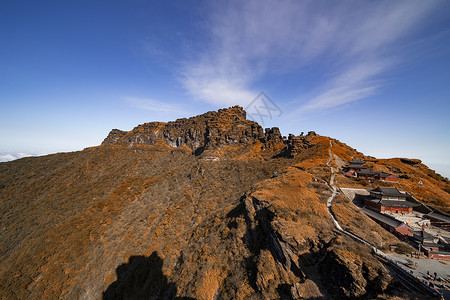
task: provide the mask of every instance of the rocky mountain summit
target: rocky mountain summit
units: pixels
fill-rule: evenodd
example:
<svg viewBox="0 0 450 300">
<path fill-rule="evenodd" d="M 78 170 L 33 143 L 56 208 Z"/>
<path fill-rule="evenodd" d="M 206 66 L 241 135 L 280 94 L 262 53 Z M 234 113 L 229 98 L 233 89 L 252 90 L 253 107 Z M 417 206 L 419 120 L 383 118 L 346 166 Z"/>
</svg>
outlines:
<svg viewBox="0 0 450 300">
<path fill-rule="evenodd" d="M 280 143 L 287 140 L 281 136 L 280 129 L 276 127 L 263 129 L 258 123 L 246 119 L 246 113 L 242 107 L 238 106 L 234 106 L 227 109 L 221 109 L 217 111 L 211 111 L 204 114 L 187 119 L 179 119 L 173 122 L 153 122 L 140 125 L 128 132 L 115 129 L 112 130 L 105 139 L 102 144 L 117 145 L 154 145 L 159 141 L 163 141 L 169 146 L 173 148 L 185 146 L 193 150 L 196 155 L 200 155 L 206 151 L 215 149 L 225 145 L 241 145 L 256 141 L 260 141 L 266 145 L 272 145 Z M 290 135 L 286 144 L 285 155 L 293 155 L 300 150 L 308 147 L 307 140 Z"/>
<path fill-rule="evenodd" d="M 265 135 L 260 125 L 255 122 L 246 119 L 246 113 L 241 106 L 235 106 L 230 108 L 217 111 L 211 111 L 204 114 L 187 119 L 185 118 L 166 123 L 160 122 L 156 122 L 146 123 L 138 126 L 129 132 L 121 131 L 117 129 L 112 130 L 108 136 L 103 142 L 103 144 L 126 144 L 130 146 L 135 144 L 150 145 L 154 145 L 157 140 L 162 140 L 171 147 L 180 147 L 185 145 L 194 151 L 199 154 L 206 150 L 223 145 L 234 145 L 245 144 L 255 140 L 267 141 L 268 140 L 281 140 L 281 136 L 279 128 L 267 129 Z"/>
<path fill-rule="evenodd" d="M 27 158 L 0 164 L 0 299 L 344 299 L 415 299 L 424 295 L 415 295 L 403 287 L 392 273 L 372 254 L 370 249 L 336 230 L 327 211 L 327 200 L 331 193 L 328 183 L 331 175 L 329 163 L 331 144 L 335 158 L 331 164 L 354 157 L 367 159 L 362 153 L 334 139 L 311 133 L 283 137 L 277 127 L 264 130 L 257 123 L 247 120 L 243 108 L 237 106 L 167 123 L 155 122 L 140 125 L 128 132 L 113 129 L 100 146 L 74 152 Z M 449 208 L 448 182 L 418 161 L 409 159 L 378 160 L 379 168 L 389 168 L 390 172 L 409 176 L 400 179 L 397 185 L 432 205 Z M 374 230 L 382 237 L 387 251 L 392 244 L 399 249 L 406 246 L 347 202 L 338 199 L 336 214 L 344 224 L 357 223 L 362 235 L 369 236 Z M 419 190 L 414 190 L 414 183 L 420 177 L 424 183 Z M 346 178 L 336 177 L 337 181 L 345 183 Z"/>
</svg>

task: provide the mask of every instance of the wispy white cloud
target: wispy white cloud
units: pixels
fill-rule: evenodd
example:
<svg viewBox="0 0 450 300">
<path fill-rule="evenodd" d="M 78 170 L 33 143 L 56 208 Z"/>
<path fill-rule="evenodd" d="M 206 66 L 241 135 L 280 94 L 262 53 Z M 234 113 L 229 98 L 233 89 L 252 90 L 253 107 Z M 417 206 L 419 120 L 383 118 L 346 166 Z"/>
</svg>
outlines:
<svg viewBox="0 0 450 300">
<path fill-rule="evenodd" d="M 360 62 L 361 63 L 354 62 L 345 70 L 341 70 L 338 74 L 334 76 L 317 90 L 312 92 L 313 96 L 297 109 L 294 113 L 301 113 L 324 110 L 335 107 L 366 98 L 374 94 L 378 88 L 382 83 L 376 79 L 378 75 L 390 67 L 390 61 L 377 60 Z"/>
<path fill-rule="evenodd" d="M 365 98 L 376 93 L 380 86 L 380 79 L 398 63 L 394 57 L 398 57 L 397 48 L 407 42 L 408 37 L 441 2 L 416 0 L 367 2 L 363 1 L 327 2 L 315 1 L 283 1 L 259 0 L 257 1 L 234 1 L 223 3 L 216 2 L 211 8 L 207 25 L 210 31 L 210 40 L 196 57 L 184 62 L 180 80 L 186 90 L 195 98 L 214 105 L 248 104 L 259 93 L 257 84 L 259 80 L 317 65 L 324 70 L 322 81 L 311 87 L 306 101 L 304 95 L 292 96 L 298 111 L 314 111 L 328 109 Z"/>
<path fill-rule="evenodd" d="M 188 110 L 179 103 L 173 104 L 167 103 L 151 99 L 130 97 L 125 97 L 125 100 L 133 106 L 137 108 L 154 112 L 161 113 L 182 114 L 186 114 Z"/>
<path fill-rule="evenodd" d="M 234 76 L 221 75 L 214 72 L 214 70 L 207 70 L 210 68 L 197 68 L 195 71 L 191 69 L 189 74 L 190 75 L 183 79 L 183 84 L 190 94 L 197 99 L 203 100 L 214 105 L 232 105 L 237 103 L 244 104 L 249 102 L 256 96 L 255 92 L 250 90 L 248 86 L 249 80 L 244 79 L 244 75 L 238 74 Z"/>
</svg>

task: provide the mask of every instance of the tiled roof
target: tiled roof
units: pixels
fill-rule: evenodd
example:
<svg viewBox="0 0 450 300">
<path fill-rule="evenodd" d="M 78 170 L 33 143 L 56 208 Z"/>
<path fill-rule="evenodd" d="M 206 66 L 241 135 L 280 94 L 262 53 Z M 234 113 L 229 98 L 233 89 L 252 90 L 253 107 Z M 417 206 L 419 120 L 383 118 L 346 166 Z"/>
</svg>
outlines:
<svg viewBox="0 0 450 300">
<path fill-rule="evenodd" d="M 437 243 L 429 243 L 425 242 L 421 244 L 425 247 L 435 248 L 439 248 L 439 246 L 442 246 Z"/>
<path fill-rule="evenodd" d="M 380 204 L 383 206 L 392 207 L 416 207 L 420 205 L 421 204 L 418 204 L 403 200 L 375 200 Z"/>
<path fill-rule="evenodd" d="M 380 193 L 385 196 L 396 197 L 405 197 L 407 196 L 396 189 L 398 188 L 392 187 L 380 187 L 380 186 L 375 189 L 370 191 L 376 193 Z"/>
<path fill-rule="evenodd" d="M 364 169 L 368 168 L 366 166 L 357 164 L 350 164 L 346 167 L 349 168 L 353 168 Z"/>
<path fill-rule="evenodd" d="M 421 205 L 404 200 L 382 200 L 374 198 L 367 198 L 364 200 L 369 201 L 370 201 L 378 205 L 388 207 L 403 207 L 401 208 L 417 207 Z"/>
<path fill-rule="evenodd" d="M 426 215 L 427 216 L 428 216 L 432 218 L 436 219 L 443 222 L 447 222 L 450 223 L 450 217 L 449 217 L 445 215 L 437 212 L 433 212 Z"/>
<path fill-rule="evenodd" d="M 376 172 L 376 176 L 377 175 L 381 177 L 387 177 L 391 175 L 390 173 L 382 172 Z"/>
<path fill-rule="evenodd" d="M 373 219 L 377 220 L 394 228 L 396 228 L 402 225 L 404 223 L 400 221 L 399 221 L 394 218 L 387 215 L 376 212 L 367 208 L 360 208 L 362 209 L 360 210 Z"/>
<path fill-rule="evenodd" d="M 357 171 L 357 174 L 363 176 L 371 176 L 375 175 L 375 172 L 373 170 L 365 168 L 365 169 L 360 170 L 362 171 Z"/>
<path fill-rule="evenodd" d="M 434 240 L 438 238 L 434 236 L 423 230 L 420 231 L 413 231 L 413 233 L 414 237 L 419 239 L 422 240 Z"/>
<path fill-rule="evenodd" d="M 365 161 L 357 159 L 354 159 L 348 163 L 353 164 L 364 164 L 365 162 Z"/>
</svg>

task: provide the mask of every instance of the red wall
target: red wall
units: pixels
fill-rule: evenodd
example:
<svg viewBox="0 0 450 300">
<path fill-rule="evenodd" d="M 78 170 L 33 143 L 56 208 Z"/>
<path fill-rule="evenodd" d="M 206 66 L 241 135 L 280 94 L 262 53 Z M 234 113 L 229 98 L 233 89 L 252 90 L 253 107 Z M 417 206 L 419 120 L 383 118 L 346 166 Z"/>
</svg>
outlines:
<svg viewBox="0 0 450 300">
<path fill-rule="evenodd" d="M 398 213 L 412 214 L 413 212 L 413 208 L 409 208 L 399 207 L 397 209 L 394 207 L 390 207 L 382 206 L 381 208 L 381 212 L 385 212 Z"/>
<path fill-rule="evenodd" d="M 411 214 L 413 213 L 413 209 L 412 207 L 406 208 L 402 207 L 398 207 L 397 212 L 395 207 L 391 207 L 381 206 L 370 201 L 371 200 L 366 200 L 365 203 L 366 206 L 369 206 L 376 209 L 379 212 L 383 212 L 381 213 L 388 212 L 394 213 L 399 212 L 397 213 Z"/>
<path fill-rule="evenodd" d="M 427 255 L 429 258 L 436 259 L 450 259 L 450 255 L 441 254 L 437 253 L 429 253 L 428 251 Z"/>
</svg>

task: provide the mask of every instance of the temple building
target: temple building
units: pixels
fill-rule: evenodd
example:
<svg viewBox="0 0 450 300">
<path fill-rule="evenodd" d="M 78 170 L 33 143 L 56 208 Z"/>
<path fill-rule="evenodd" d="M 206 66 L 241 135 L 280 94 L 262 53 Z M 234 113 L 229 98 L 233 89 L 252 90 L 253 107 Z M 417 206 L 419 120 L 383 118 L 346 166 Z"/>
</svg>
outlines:
<svg viewBox="0 0 450 300">
<path fill-rule="evenodd" d="M 373 178 L 378 180 L 389 181 L 395 181 L 393 182 L 399 181 L 397 177 L 391 174 L 381 171 L 374 171 L 369 167 L 364 165 L 366 162 L 362 160 L 354 159 L 348 163 L 343 169 L 345 175 L 349 177 L 368 178 Z"/>
<path fill-rule="evenodd" d="M 407 241 L 406 236 L 414 236 L 411 230 L 406 223 L 398 220 L 391 216 L 384 214 L 376 212 L 372 210 L 366 208 L 362 208 L 361 211 L 363 212 L 372 219 L 379 224 L 384 228 L 390 232 L 394 234 L 403 241 Z"/>
<path fill-rule="evenodd" d="M 360 160 L 356 159 L 352 159 L 354 160 L 350 161 L 348 165 L 346 166 L 347 172 L 353 172 L 358 171 L 369 168 L 363 164 L 365 164 L 365 161 Z"/>
<path fill-rule="evenodd" d="M 364 203 L 366 207 L 378 212 L 382 213 L 389 212 L 393 213 L 412 214 L 414 206 L 415 207 L 419 205 L 411 202 L 407 200 L 409 196 L 408 194 L 398 191 L 397 188 L 387 187 L 377 187 L 376 189 L 370 190 L 370 197 L 365 198 Z"/>
</svg>

